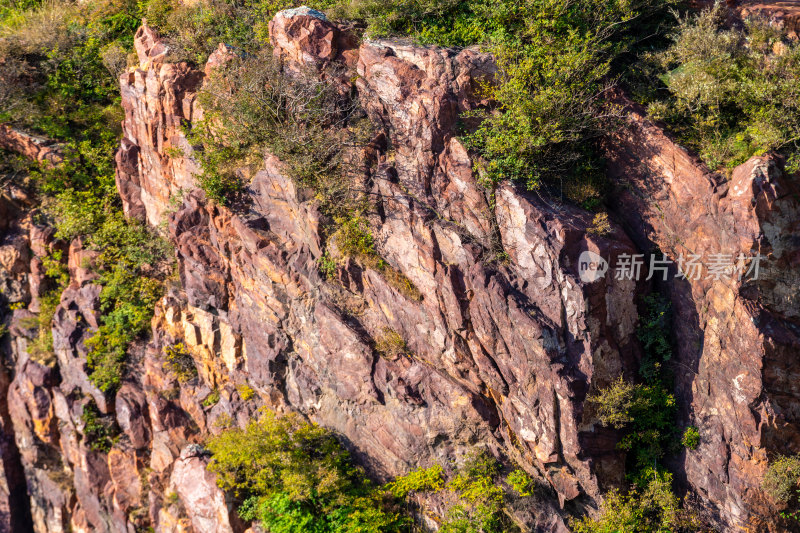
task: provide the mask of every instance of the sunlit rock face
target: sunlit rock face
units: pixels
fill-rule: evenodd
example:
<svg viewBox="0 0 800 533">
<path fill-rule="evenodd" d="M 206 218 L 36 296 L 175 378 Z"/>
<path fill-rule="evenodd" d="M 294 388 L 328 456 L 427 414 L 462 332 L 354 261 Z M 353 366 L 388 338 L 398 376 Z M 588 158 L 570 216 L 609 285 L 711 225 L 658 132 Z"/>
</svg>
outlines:
<svg viewBox="0 0 800 533">
<path fill-rule="evenodd" d="M 779 162 L 768 157 L 749 160 L 726 181 L 706 170 L 629 104 L 625 128 L 607 140 L 609 175 L 615 185 L 616 215 L 604 232 L 593 231 L 593 213 L 503 183 L 492 197 L 476 182 L 471 155 L 454 134 L 462 113 L 487 105 L 478 88 L 497 74 L 492 57 L 472 49 L 458 51 L 385 40 L 361 42 L 314 10 L 280 12 L 269 25 L 274 53 L 289 73 L 314 72 L 355 96 L 375 128 L 373 141 L 347 155 L 363 163 L 363 181 L 374 204 L 367 218 L 379 255 L 413 284 L 414 292 L 400 290 L 383 273 L 347 259 L 328 280 L 319 272 L 327 223 L 316 199 L 289 179 L 284 163 L 268 152 L 246 185 L 244 208 L 228 209 L 208 200 L 195 183 L 199 167 L 183 131 L 204 115 L 196 97 L 208 76 L 230 58 L 231 50 L 222 44 L 202 70 L 167 62 L 168 47 L 145 25 L 134 38 L 139 63 L 122 75 L 123 137 L 116 159 L 117 186 L 127 214 L 163 228 L 176 250 L 180 283 L 171 283 L 152 320 L 152 336 L 131 347 L 129 373 L 114 398 L 105 398 L 87 379 L 85 342 L 98 326 L 100 286 L 88 267 L 95 256 L 77 240 L 63 250 L 71 278 L 53 320 L 55 361 L 34 361 L 25 349 L 34 336 L 28 310 L 16 310 L 6 350 L 14 370 L 0 379 L 8 411 L 0 410 L 0 440 L 6 483 L 0 486 L 0 531 L 20 486 L 30 493 L 30 519 L 38 531 L 242 531 L 246 528 L 206 467 L 209 459 L 199 444 L 228 427 L 246 425 L 263 405 L 280 412 L 296 411 L 335 431 L 373 478 L 384 480 L 418 467 L 456 462 L 479 447 L 515 461 L 548 488 L 524 519 L 533 531 L 566 532 L 566 511 L 599 507 L 603 492 L 624 483 L 625 454 L 617 449 L 618 432 L 600 425 L 586 397 L 621 375 L 635 377 L 642 352 L 636 334 L 639 299 L 651 290 L 651 283 L 609 275 L 590 280 L 581 275 L 581 256 L 589 251 L 613 264 L 619 257 L 658 249 L 672 259 L 691 253 L 761 254 L 767 258 L 758 281 L 712 280 L 668 282 L 676 316 L 677 390 L 682 422 L 700 429 L 701 444 L 671 465 L 683 487 L 726 528 L 777 529 L 765 519 L 772 511 L 758 488 L 770 454 L 798 450 L 798 308 L 799 222 L 796 178 L 783 175 Z M 21 302 L 45 293 L 42 260 L 58 242 L 30 219 L 24 197 L 0 199 L 0 283 Z M 109 450 L 95 450 L 85 441 L 82 414 L 91 397 L 102 414 L 115 418 L 122 434 Z M 165 352 L 178 344 L 195 363 L 198 377 L 181 383 L 165 364 Z M 375 342 L 389 329 L 404 340 L 404 355 L 379 354 Z"/>
</svg>

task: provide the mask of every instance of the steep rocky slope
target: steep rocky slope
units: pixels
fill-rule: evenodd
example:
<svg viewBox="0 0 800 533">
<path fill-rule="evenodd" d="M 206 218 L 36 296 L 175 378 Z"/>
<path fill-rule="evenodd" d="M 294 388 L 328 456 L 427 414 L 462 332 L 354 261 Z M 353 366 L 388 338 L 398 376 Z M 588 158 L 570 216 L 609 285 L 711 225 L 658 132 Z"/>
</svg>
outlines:
<svg viewBox="0 0 800 533">
<path fill-rule="evenodd" d="M 495 73 L 491 58 L 471 49 L 455 51 L 388 41 L 357 41 L 324 18 L 302 11 L 278 13 L 270 28 L 275 52 L 289 69 L 318 69 L 323 76 L 334 63 L 351 71 L 334 82 L 355 93 L 378 131 L 368 147 L 356 155 L 375 204 L 368 221 L 381 257 L 412 282 L 417 291 L 401 291 L 383 273 L 350 259 L 328 280 L 318 270 L 323 247 L 318 201 L 288 178 L 283 163 L 269 153 L 246 187 L 247 207 L 228 209 L 206 199 L 194 180 L 199 168 L 182 126 L 203 116 L 196 96 L 205 79 L 231 52 L 222 44 L 203 71 L 166 62 L 167 46 L 145 24 L 134 38 L 139 64 L 121 77 L 124 137 L 117 155 L 117 187 L 128 215 L 165 228 L 177 252 L 180 279 L 158 306 L 150 339 L 131 348 L 131 369 L 114 398 L 107 398 L 86 378 L 86 340 L 98 325 L 99 287 L 88 266 L 93 255 L 76 240 L 65 249 L 71 278 L 52 322 L 56 362 L 34 361 L 25 348 L 35 334 L 29 321 L 44 290 L 41 258 L 61 243 L 36 222 L 23 198 L 2 198 L 2 282 L 10 302 L 33 302 L 15 311 L 3 350 L 12 367 L 0 382 L 9 410 L 0 414 L 5 487 L 0 488 L 0 529 L 23 531 L 29 518 L 37 531 L 132 531 L 150 526 L 157 531 L 240 531 L 245 529 L 205 468 L 208 458 L 197 444 L 228 425 L 245 423 L 260 406 L 297 411 L 338 433 L 375 478 L 386 479 L 417 467 L 456 460 L 480 445 L 511 458 L 549 487 L 539 497 L 529 525 L 541 531 L 565 531 L 565 511 L 597 507 L 603 492 L 624 482 L 624 453 L 616 448 L 618 433 L 600 424 L 585 397 L 622 374 L 633 377 L 643 354 L 636 333 L 640 297 L 653 288 L 648 283 L 608 276 L 591 283 L 580 280 L 579 256 L 589 250 L 614 263 L 619 256 L 658 249 L 669 256 L 722 253 L 767 256 L 759 282 L 673 280 L 665 284 L 676 312 L 677 380 L 682 422 L 698 426 L 702 442 L 673 465 L 682 484 L 723 529 L 782 530 L 759 487 L 770 454 L 799 450 L 797 376 L 792 364 L 800 346 L 797 297 L 800 255 L 797 179 L 782 175 L 778 160 L 754 159 L 737 169 L 729 182 L 707 171 L 631 105 L 625 130 L 608 140 L 609 172 L 617 187 L 617 220 L 607 232 L 591 232 L 593 214 L 505 184 L 490 199 L 476 180 L 468 152 L 454 134 L 460 113 L 484 104 L 475 88 Z M 82 413 L 90 398 L 123 432 L 109 452 L 91 449 Z M 182 344 L 198 367 L 199 379 L 182 384 L 164 365 L 167 349 Z M 408 349 L 404 355 L 381 355 L 375 345 L 388 330 L 400 336 Z M 21 150 L 39 159 L 52 157 L 39 141 L 21 139 Z M 30 494 L 29 517 L 18 503 L 23 490 Z M 218 403 L 204 402 L 215 389 L 221 391 Z M 508 259 L 496 260 L 498 240 Z"/>
</svg>

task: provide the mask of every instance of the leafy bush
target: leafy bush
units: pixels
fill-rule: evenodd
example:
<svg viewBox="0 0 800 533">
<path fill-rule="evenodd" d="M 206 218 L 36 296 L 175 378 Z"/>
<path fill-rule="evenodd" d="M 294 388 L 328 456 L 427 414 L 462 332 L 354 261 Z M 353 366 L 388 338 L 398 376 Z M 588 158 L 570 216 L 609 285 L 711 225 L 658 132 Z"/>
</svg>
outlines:
<svg viewBox="0 0 800 533">
<path fill-rule="evenodd" d="M 505 511 L 505 492 L 497 478 L 500 472 L 500 465 L 494 458 L 484 453 L 479 453 L 469 460 L 455 477 L 447 485 L 447 489 L 458 495 L 458 502 L 449 508 L 445 520 L 439 530 L 443 533 L 496 533 L 514 531 L 518 530 Z"/>
<path fill-rule="evenodd" d="M 380 354 L 391 359 L 406 355 L 408 354 L 408 348 L 405 341 L 399 333 L 389 328 L 383 328 L 381 332 L 375 337 L 375 350 Z"/>
<path fill-rule="evenodd" d="M 515 469 L 507 476 L 506 481 L 519 495 L 525 497 L 532 496 L 535 485 L 534 481 L 523 469 Z"/>
<path fill-rule="evenodd" d="M 397 498 L 405 498 L 410 494 L 414 492 L 436 492 L 440 490 L 444 487 L 443 469 L 438 465 L 429 468 L 416 470 L 397 478 L 386 486 L 386 490 Z"/>
<path fill-rule="evenodd" d="M 215 389 L 203 400 L 202 405 L 205 407 L 211 407 L 215 405 L 219 402 L 220 398 L 220 393 L 218 389 Z"/>
<path fill-rule="evenodd" d="M 332 258 L 327 250 L 323 254 L 318 261 L 319 269 L 320 271 L 327 280 L 333 280 L 336 274 L 337 268 L 336 262 Z"/>
<path fill-rule="evenodd" d="M 198 373 L 194 360 L 183 343 L 178 343 L 171 346 L 167 346 L 164 350 L 166 360 L 164 364 L 165 368 L 175 374 L 179 382 L 186 382 L 196 377 Z M 219 396 L 218 390 L 216 397 L 218 402 Z"/>
<path fill-rule="evenodd" d="M 83 430 L 83 434 L 86 442 L 93 451 L 108 453 L 116 440 L 119 431 L 113 419 L 109 420 L 103 418 L 96 405 L 92 402 L 85 404 L 82 412 L 81 419 L 84 425 Z"/>
<path fill-rule="evenodd" d="M 645 383 L 629 383 L 621 376 L 607 387 L 590 396 L 587 401 L 595 405 L 598 417 L 604 425 L 625 430 L 618 448 L 628 451 L 631 464 L 630 476 L 635 480 L 643 470 L 651 467 L 669 451 L 676 439 L 675 428 L 676 404 L 668 375 L 662 367 L 662 362 L 669 360 L 672 352 L 668 338 L 670 309 L 668 301 L 656 294 L 644 298 L 645 311 L 641 317 L 637 333 L 645 351 L 640 368 L 640 374 Z"/>
<path fill-rule="evenodd" d="M 665 120 L 687 145 L 696 150 L 711 168 L 725 167 L 728 171 L 752 156 L 775 150 L 781 151 L 790 157 L 790 168 L 800 163 L 800 103 L 797 98 L 796 81 L 800 76 L 800 44 L 788 41 L 784 33 L 770 26 L 767 20 L 756 18 L 748 19 L 743 28 L 727 26 L 727 7 L 721 2 L 694 18 L 688 17 L 681 19 L 671 47 L 661 54 L 651 55 L 645 58 L 658 66 L 661 82 L 666 85 L 671 97 L 652 100 L 649 109 L 653 116 Z"/>
<path fill-rule="evenodd" d="M 27 350 L 33 360 L 41 364 L 48 365 L 54 365 L 56 360 L 54 351 L 52 331 L 52 322 L 56 309 L 60 302 L 61 288 L 59 287 L 45 294 L 40 297 L 40 310 L 37 316 L 33 319 L 32 324 L 22 324 L 26 326 L 33 326 L 37 327 L 37 332 L 36 336 L 28 345 Z"/>
<path fill-rule="evenodd" d="M 800 489 L 800 455 L 792 456 L 778 456 L 770 463 L 762 483 L 762 487 L 766 494 L 776 502 L 786 505 L 793 503 L 796 505 L 798 496 Z"/>
<path fill-rule="evenodd" d="M 596 519 L 585 517 L 578 521 L 573 521 L 571 525 L 575 533 L 675 533 L 697 531 L 699 526 L 691 515 L 680 509 L 680 501 L 671 490 L 672 476 L 668 473 L 651 469 L 643 474 L 643 482 L 625 494 L 614 489 L 605 495 L 605 500 L 600 517 Z"/>
<path fill-rule="evenodd" d="M 252 387 L 245 383 L 246 384 L 241 384 L 236 387 L 239 395 L 243 402 L 249 401 L 255 397 L 255 392 Z"/>
<path fill-rule="evenodd" d="M 694 450 L 699 446 L 700 442 L 700 437 L 699 430 L 694 426 L 689 426 L 685 431 L 682 438 L 681 443 L 684 447 Z"/>
<path fill-rule="evenodd" d="M 274 533 L 308 531 L 318 532 L 403 531 L 408 522 L 396 509 L 393 499 L 384 491 L 376 490 L 352 464 L 348 453 L 331 433 L 317 426 L 303 422 L 295 415 L 280 417 L 265 411 L 258 420 L 251 421 L 245 429 L 229 429 L 209 440 L 208 447 L 214 457 L 208 469 L 217 473 L 220 487 L 231 492 L 244 502 L 238 511 L 244 519 L 259 521 L 264 528 Z"/>
<path fill-rule="evenodd" d="M 612 231 L 612 227 L 609 220 L 607 213 L 597 213 L 593 219 L 592 226 L 587 230 L 587 234 L 588 233 L 600 236 L 605 236 L 609 235 Z"/>
<path fill-rule="evenodd" d="M 44 218 L 55 225 L 57 238 L 67 241 L 83 236 L 85 245 L 101 253 L 95 265 L 103 285 L 101 296 L 101 328 L 87 343 L 90 378 L 102 391 L 113 392 L 123 375 L 125 355 L 130 342 L 148 329 L 154 306 L 161 294 L 161 281 L 167 270 L 158 266 L 167 259 L 168 249 L 164 242 L 140 224 L 125 220 L 116 191 L 113 156 L 117 148 L 122 117 L 116 73 L 122 66 L 122 56 L 131 50 L 133 34 L 140 21 L 139 5 L 131 0 L 97 0 L 79 6 L 70 2 L 25 2 L 5 5 L 0 11 L 0 61 L 8 74 L 0 82 L 0 101 L 4 110 L 1 119 L 63 141 L 64 163 L 35 168 L 30 175 L 44 208 Z M 44 260 L 46 272 L 62 286 L 69 280 L 59 258 L 54 255 Z M 52 349 L 45 333 L 50 324 L 42 328 L 34 349 L 43 353 Z"/>
<path fill-rule="evenodd" d="M 340 217 L 351 213 L 360 194 L 353 188 L 351 170 L 342 164 L 342 147 L 365 143 L 369 140 L 356 121 L 351 124 L 356 106 L 326 81 L 321 81 L 315 73 L 289 75 L 284 73 L 268 47 L 250 55 L 234 56 L 213 74 L 199 96 L 205 114 L 203 122 L 193 124 L 190 138 L 200 149 L 196 153 L 204 173 L 198 179 L 209 196 L 219 201 L 230 201 L 241 187 L 242 173 L 251 173 L 263 165 L 264 152 L 268 151 L 281 159 L 289 176 L 300 186 L 313 189 L 327 214 Z"/>
<path fill-rule="evenodd" d="M 185 3 L 178 3 L 168 0 L 151 0 L 143 4 L 143 15 L 147 18 L 148 24 L 156 28 L 170 45 L 169 61 L 187 61 L 202 66 L 206 61 L 209 55 L 221 42 L 250 53 L 256 52 L 269 44 L 268 25 L 274 14 L 281 10 L 307 4 L 322 10 L 331 5 L 331 1 L 303 2 L 296 0 L 245 0 L 241 1 L 219 0 L 210 0 L 201 4 Z"/>
<path fill-rule="evenodd" d="M 671 307 L 669 301 L 656 293 L 643 297 L 644 311 L 640 317 L 637 336 L 642 345 L 644 356 L 640 365 L 639 374 L 645 379 L 651 382 L 659 381 L 664 375 L 662 365 L 672 359 L 672 347 L 668 336 L 672 325 Z"/>
</svg>

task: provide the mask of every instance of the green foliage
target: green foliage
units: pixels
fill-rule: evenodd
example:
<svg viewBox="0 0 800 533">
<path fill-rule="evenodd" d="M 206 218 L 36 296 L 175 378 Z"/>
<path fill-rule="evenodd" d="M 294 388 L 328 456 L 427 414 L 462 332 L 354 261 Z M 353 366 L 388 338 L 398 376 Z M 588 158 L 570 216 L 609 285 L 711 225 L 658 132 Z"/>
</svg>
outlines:
<svg viewBox="0 0 800 533">
<path fill-rule="evenodd" d="M 520 496 L 527 497 L 532 496 L 535 485 L 534 481 L 527 472 L 519 468 L 514 470 L 507 476 L 506 481 Z"/>
<path fill-rule="evenodd" d="M 194 360 L 186 347 L 184 343 L 178 343 L 164 348 L 165 360 L 164 366 L 176 376 L 179 382 L 186 382 L 196 377 L 198 373 Z M 217 401 L 219 398 L 219 394 L 217 391 Z"/>
<path fill-rule="evenodd" d="M 124 371 L 125 358 L 128 346 L 139 336 L 149 330 L 150 322 L 156 302 L 160 299 L 163 293 L 163 284 L 155 279 L 137 276 L 132 272 L 119 267 L 101 274 L 102 290 L 100 295 L 102 318 L 102 323 L 95 335 L 88 340 L 86 344 L 90 349 L 87 359 L 92 382 L 105 392 L 110 393 L 114 392 L 120 384 Z"/>
<path fill-rule="evenodd" d="M 408 354 L 408 348 L 404 339 L 398 332 L 390 328 L 383 328 L 379 334 L 375 337 L 375 348 L 377 352 L 385 357 L 392 359 Z"/>
<path fill-rule="evenodd" d="M 671 490 L 672 476 L 666 472 L 650 469 L 642 475 L 642 482 L 626 494 L 613 490 L 606 494 L 601 514 L 598 519 L 585 518 L 571 523 L 574 533 L 678 533 L 698 530 L 698 525 L 692 516 L 681 510 L 679 500 Z"/>
<path fill-rule="evenodd" d="M 56 288 L 41 296 L 39 300 L 40 308 L 38 315 L 33 319 L 32 324 L 23 323 L 24 326 L 33 326 L 37 327 L 37 332 L 36 336 L 28 345 L 27 350 L 32 359 L 42 364 L 49 365 L 55 364 L 55 356 L 53 344 L 52 327 L 52 322 L 56 309 L 60 302 L 61 288 Z"/>
<path fill-rule="evenodd" d="M 694 426 L 689 426 L 684 432 L 681 440 L 681 444 L 686 448 L 694 450 L 699 446 L 700 442 L 700 437 L 699 430 Z"/>
<path fill-rule="evenodd" d="M 150 0 L 143 3 L 143 15 L 147 18 L 148 24 L 156 28 L 170 45 L 170 61 L 188 61 L 197 65 L 204 65 L 209 54 L 218 47 L 219 43 L 225 43 L 249 53 L 255 52 L 265 47 L 269 42 L 268 25 L 274 14 L 281 10 L 305 4 L 297 0 L 245 0 L 241 1 L 221 0 L 212 0 L 201 3 L 179 3 L 169 0 Z M 305 3 L 316 8 L 323 9 L 329 6 L 331 2 L 323 0 L 318 2 Z"/>
<path fill-rule="evenodd" d="M 53 280 L 58 286 L 63 287 L 69 283 L 69 271 L 67 267 L 64 263 L 63 251 L 58 248 L 42 258 L 42 265 L 44 268 L 45 276 Z"/>
<path fill-rule="evenodd" d="M 382 487 L 375 487 L 365 479 L 363 472 L 352 464 L 350 457 L 332 433 L 315 425 L 304 422 L 294 415 L 280 416 L 263 410 L 259 419 L 251 421 L 245 429 L 228 428 L 208 441 L 207 446 L 214 456 L 208 468 L 217 474 L 219 486 L 242 502 L 238 512 L 245 520 L 255 520 L 269 532 L 370 533 L 411 532 L 414 523 L 404 510 L 412 506 L 408 498 L 411 494 L 448 492 L 449 509 L 442 523 L 442 532 L 498 533 L 516 531 L 506 507 L 506 496 L 498 461 L 484 453 L 472 455 L 449 482 L 445 482 L 444 469 L 438 465 L 413 471 Z M 530 496 L 534 482 L 519 469 L 508 476 L 520 496 Z"/>
<path fill-rule="evenodd" d="M 786 456 L 781 455 L 774 458 L 770 463 L 762 483 L 762 489 L 775 502 L 788 507 L 787 515 L 797 516 L 800 511 L 800 505 L 798 505 L 798 497 L 800 493 L 800 455 Z"/>
<path fill-rule="evenodd" d="M 637 329 L 637 336 L 642 345 L 644 356 L 641 362 L 639 373 L 645 379 L 652 382 L 658 380 L 662 373 L 662 364 L 670 360 L 672 356 L 671 344 L 668 336 L 672 326 L 671 308 L 668 300 L 656 293 L 643 297 L 644 313 L 640 316 L 639 325 Z"/>
<path fill-rule="evenodd" d="M 306 423 L 294 415 L 279 417 L 269 412 L 263 412 L 260 418 L 249 423 L 246 429 L 229 429 L 209 440 L 208 447 L 214 457 L 208 468 L 217 474 L 219 486 L 245 501 L 238 511 L 244 519 L 259 521 L 264 528 L 274 533 L 326 532 L 382 532 L 403 531 L 408 521 L 395 509 L 393 500 L 385 492 L 373 488 L 360 470 L 352 465 L 349 455 L 333 434 L 315 425 Z"/>
<path fill-rule="evenodd" d="M 652 115 L 667 122 L 685 144 L 696 150 L 712 169 L 723 167 L 729 171 L 752 156 L 775 150 L 781 151 L 796 162 L 800 144 L 800 101 L 798 97 L 796 80 L 800 77 L 800 44 L 787 40 L 785 34 L 771 26 L 767 20 L 756 18 L 748 19 L 743 27 L 728 27 L 727 8 L 723 2 L 695 17 L 681 19 L 671 47 L 663 53 L 645 57 L 669 91 L 670 98 L 653 98 L 648 109 Z M 653 86 L 659 82 L 653 75 Z"/>
<path fill-rule="evenodd" d="M 220 393 L 218 389 L 215 389 L 203 400 L 202 405 L 205 407 L 210 407 L 217 404 L 220 399 Z"/>
<path fill-rule="evenodd" d="M 287 75 L 273 56 L 270 49 L 266 48 L 251 54 L 233 57 L 213 74 L 199 96 L 205 114 L 203 122 L 192 124 L 190 139 L 199 149 L 196 153 L 203 172 L 198 181 L 210 197 L 223 202 L 232 201 L 242 186 L 243 178 L 262 166 L 265 150 L 280 158 L 283 163 L 283 169 L 299 186 L 313 189 L 326 214 L 342 216 L 353 211 L 359 195 L 352 185 L 352 170 L 342 165 L 342 146 L 367 143 L 368 139 L 360 122 L 351 120 L 355 106 L 332 85 L 313 74 Z"/>
<path fill-rule="evenodd" d="M 397 478 L 386 486 L 386 490 L 397 498 L 405 498 L 410 494 L 416 492 L 439 492 L 444 486 L 443 470 L 441 466 L 437 465 L 426 469 L 419 469 Z"/>
<path fill-rule="evenodd" d="M 500 472 L 500 465 L 494 458 L 485 453 L 479 453 L 466 462 L 463 468 L 447 485 L 447 489 L 455 493 L 459 501 L 449 508 L 446 518 L 439 530 L 443 533 L 496 533 L 516 531 L 516 527 L 505 512 L 505 493 L 497 478 Z"/>
<path fill-rule="evenodd" d="M 132 47 L 132 38 L 140 19 L 139 5 L 130 0 L 98 0 L 78 6 L 70 2 L 20 3 L 0 9 L 0 61 L 8 74 L 0 83 L 0 102 L 4 110 L 0 119 L 63 141 L 64 162 L 58 165 L 37 167 L 29 174 L 44 207 L 44 218 L 56 226 L 56 238 L 68 242 L 77 237 L 84 237 L 84 245 L 101 252 L 95 267 L 103 285 L 101 296 L 101 327 L 87 343 L 90 378 L 101 390 L 111 393 L 117 387 L 124 372 L 124 362 L 128 344 L 148 329 L 154 306 L 162 292 L 160 280 L 165 272 L 159 265 L 167 258 L 168 250 L 164 242 L 140 224 L 125 220 L 116 191 L 113 156 L 117 148 L 122 117 L 117 76 L 124 65 L 124 57 Z M 43 260 L 47 275 L 62 286 L 69 280 L 58 251 Z M 52 350 L 48 326 L 41 328 L 33 349 L 42 353 Z"/>
<path fill-rule="evenodd" d="M 242 400 L 246 402 L 249 401 L 255 397 L 255 392 L 252 387 L 245 383 L 246 384 L 241 384 L 236 387 L 239 395 Z"/>
<path fill-rule="evenodd" d="M 344 219 L 337 220 L 339 228 L 336 234 L 336 242 L 339 249 L 346 256 L 358 257 L 367 260 L 377 258 L 377 253 L 375 249 L 374 239 L 370 231 L 368 222 L 363 218 L 359 216 L 355 216 Z"/>
<path fill-rule="evenodd" d="M 643 346 L 644 354 L 640 368 L 640 374 L 645 383 L 629 383 L 621 376 L 607 387 L 598 391 L 587 400 L 596 407 L 598 417 L 604 425 L 625 430 L 618 448 L 628 451 L 631 465 L 630 477 L 636 479 L 642 471 L 655 465 L 669 450 L 676 439 L 675 430 L 676 404 L 668 376 L 661 364 L 671 358 L 672 350 L 668 337 L 670 325 L 670 307 L 668 301 L 661 296 L 653 294 L 644 298 L 643 304 L 644 308 L 637 334 Z"/>
<path fill-rule="evenodd" d="M 612 231 L 612 227 L 609 220 L 607 213 L 597 213 L 593 219 L 592 226 L 587 230 L 587 234 L 588 233 L 600 236 L 608 236 Z"/>
<path fill-rule="evenodd" d="M 617 429 L 621 429 L 633 421 L 633 416 L 631 410 L 635 402 L 636 388 L 634 384 L 627 382 L 621 375 L 611 385 L 601 390 L 594 396 L 590 397 L 590 401 L 597 406 L 597 416 L 604 425 L 613 427 Z"/>
<path fill-rule="evenodd" d="M 597 414 L 602 423 L 619 429 L 626 428 L 625 434 L 617 446 L 631 453 L 634 476 L 637 471 L 655 464 L 665 453 L 673 439 L 674 422 L 676 407 L 674 396 L 659 385 L 630 384 L 621 377 L 608 387 L 589 398 L 589 402 L 597 406 Z"/>
<path fill-rule="evenodd" d="M 327 249 L 320 258 L 318 262 L 319 268 L 325 279 L 330 280 L 334 279 L 337 270 L 337 266 L 335 261 L 331 257 Z"/>
<path fill-rule="evenodd" d="M 381 273 L 389 284 L 410 300 L 418 301 L 422 299 L 422 295 L 410 279 L 401 272 L 394 268 L 379 255 L 375 247 L 374 238 L 370 230 L 368 221 L 356 212 L 351 212 L 349 216 L 336 218 L 338 229 L 332 237 L 335 241 L 339 252 L 345 256 L 355 258 L 363 265 Z"/>
<path fill-rule="evenodd" d="M 103 418 L 96 405 L 92 402 L 85 404 L 82 412 L 81 419 L 84 425 L 83 430 L 83 434 L 86 442 L 92 450 L 104 453 L 108 453 L 116 440 L 119 431 L 114 422 Z"/>
<path fill-rule="evenodd" d="M 485 96 L 497 103 L 493 110 L 479 110 L 466 116 L 467 123 L 480 123 L 465 139 L 469 146 L 485 159 L 477 168 L 485 184 L 491 186 L 502 180 L 520 180 L 535 189 L 544 179 L 556 180 L 567 176 L 587 184 L 597 179 L 601 166 L 591 146 L 592 141 L 602 130 L 613 111 L 604 106 L 601 96 L 606 88 L 612 63 L 635 39 L 632 32 L 645 26 L 645 21 L 656 12 L 663 12 L 672 2 L 645 0 L 616 0 L 600 3 L 590 0 L 563 1 L 559 0 L 450 0 L 439 2 L 424 0 L 354 0 L 341 3 L 339 13 L 367 21 L 369 34 L 378 35 L 411 35 L 422 42 L 454 46 L 482 44 L 495 55 L 500 69 L 494 81 L 484 86 Z M 580 202 L 597 191 L 581 192 Z"/>
</svg>

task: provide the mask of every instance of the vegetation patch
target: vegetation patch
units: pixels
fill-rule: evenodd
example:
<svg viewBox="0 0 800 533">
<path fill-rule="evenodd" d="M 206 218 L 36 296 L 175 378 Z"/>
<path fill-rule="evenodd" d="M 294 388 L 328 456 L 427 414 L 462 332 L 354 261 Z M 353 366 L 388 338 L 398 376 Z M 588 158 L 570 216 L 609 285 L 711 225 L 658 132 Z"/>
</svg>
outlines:
<svg viewBox="0 0 800 533">
<path fill-rule="evenodd" d="M 682 445 L 687 448 L 693 450 L 697 449 L 701 441 L 700 434 L 698 428 L 694 426 L 689 426 L 684 432 L 681 442 Z"/>
<path fill-rule="evenodd" d="M 279 417 L 265 410 L 259 419 L 251 421 L 245 429 L 229 429 L 210 439 L 207 445 L 214 457 L 208 468 L 217 474 L 220 487 L 230 492 L 242 502 L 238 512 L 245 520 L 256 520 L 266 529 L 275 533 L 301 531 L 329 532 L 362 531 L 405 531 L 407 520 L 389 494 L 376 489 L 352 463 L 349 455 L 333 434 L 317 426 L 303 422 L 294 415 Z"/>
<path fill-rule="evenodd" d="M 83 433 L 85 441 L 91 450 L 106 453 L 110 451 L 120 432 L 113 419 L 103 417 L 95 404 L 91 402 L 85 405 L 82 412 L 81 419 L 83 423 Z"/>
<path fill-rule="evenodd" d="M 788 456 L 779 455 L 771 461 L 763 479 L 762 486 L 765 493 L 776 503 L 784 507 L 780 514 L 785 518 L 796 521 L 800 521 L 800 475 L 800 455 Z"/>
<path fill-rule="evenodd" d="M 0 120 L 60 141 L 63 145 L 64 162 L 55 166 L 31 166 L 28 181 L 43 208 L 38 222 L 55 225 L 57 239 L 67 242 L 82 236 L 86 246 L 101 253 L 93 267 L 98 272 L 102 284 L 100 330 L 86 343 L 90 349 L 88 360 L 90 378 L 100 389 L 110 394 L 117 388 L 124 373 L 126 353 L 131 342 L 146 331 L 168 269 L 163 266 L 170 254 L 167 244 L 139 223 L 125 220 L 115 186 L 113 157 L 118 145 L 123 114 L 119 102 L 118 75 L 127 63 L 127 55 L 132 51 L 133 35 L 140 22 L 142 5 L 125 0 L 104 0 L 78 5 L 71 2 L 33 2 L 3 3 L 0 9 L 0 60 L 6 73 L 0 81 Z M 57 301 L 59 289 L 49 296 L 40 315 L 40 334 L 33 349 L 45 354 L 53 349 L 46 333 L 50 328 L 50 301 Z M 42 260 L 47 274 L 61 289 L 69 281 L 63 259 L 57 251 Z"/>
<path fill-rule="evenodd" d="M 375 350 L 381 355 L 390 359 L 395 359 L 402 356 L 408 355 L 409 351 L 406 342 L 400 334 L 391 328 L 385 327 L 381 331 L 375 338 Z"/>
<path fill-rule="evenodd" d="M 728 173 L 735 167 L 753 156 L 777 150 L 788 157 L 787 165 L 790 171 L 800 170 L 800 105 L 797 95 L 797 81 L 800 77 L 800 44 L 788 39 L 784 31 L 778 29 L 765 18 L 754 17 L 746 20 L 743 27 L 730 27 L 728 20 L 728 8 L 721 2 L 696 17 L 687 16 L 680 18 L 669 48 L 664 52 L 646 55 L 640 67 L 642 73 L 650 75 L 649 83 L 640 85 L 639 98 L 649 102 L 649 112 L 654 117 L 665 121 L 686 145 L 695 150 L 712 169 L 721 169 Z M 658 92 L 654 88 L 666 87 L 667 92 Z"/>
<path fill-rule="evenodd" d="M 445 481 L 444 469 L 439 465 L 413 471 L 384 486 L 376 486 L 366 479 L 362 470 L 354 466 L 349 455 L 331 432 L 303 421 L 295 415 L 280 416 L 262 409 L 260 418 L 251 421 L 245 429 L 227 428 L 206 443 L 213 456 L 209 469 L 217 474 L 219 486 L 233 495 L 240 502 L 239 513 L 245 520 L 255 520 L 264 528 L 274 532 L 312 531 L 317 532 L 409 532 L 418 530 L 409 511 L 413 506 L 408 498 L 415 493 L 442 493 L 450 503 L 440 530 L 448 533 L 463 532 L 501 533 L 519 530 L 506 507 L 507 493 L 499 462 L 484 453 L 478 453 L 468 459 L 449 481 Z M 534 482 L 521 471 L 513 471 L 507 481 L 521 497 L 530 495 Z"/>
<path fill-rule="evenodd" d="M 244 383 L 237 386 L 236 388 L 238 393 L 241 400 L 246 402 L 252 400 L 255 396 L 255 392 L 253 388 L 248 385 L 249 384 Z"/>
<path fill-rule="evenodd" d="M 165 360 L 164 368 L 173 373 L 181 383 L 187 382 L 197 377 L 198 373 L 194 360 L 184 343 L 178 343 L 164 348 Z M 219 400 L 219 393 L 217 390 L 216 399 Z M 211 397 L 214 393 L 212 392 Z"/>
<path fill-rule="evenodd" d="M 215 389 L 203 400 L 202 405 L 205 407 L 211 407 L 215 405 L 219 402 L 221 397 L 218 389 Z"/>
<path fill-rule="evenodd" d="M 586 517 L 571 522 L 574 533 L 618 533 L 623 532 L 684 533 L 701 530 L 701 526 L 693 515 L 681 509 L 680 501 L 672 491 L 672 474 L 651 468 L 646 471 L 634 487 L 626 494 L 614 489 L 605 495 L 605 499 L 600 515 L 597 519 Z"/>
</svg>

